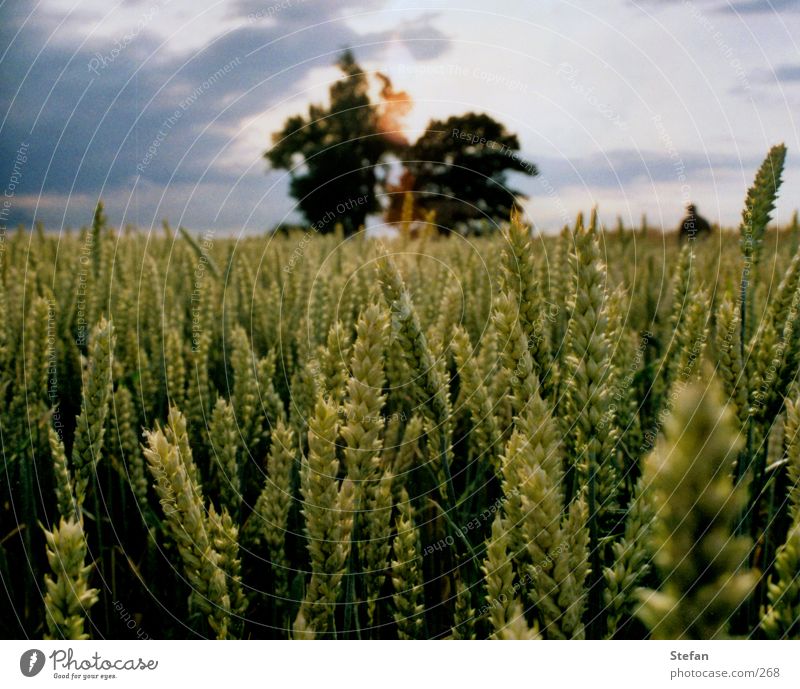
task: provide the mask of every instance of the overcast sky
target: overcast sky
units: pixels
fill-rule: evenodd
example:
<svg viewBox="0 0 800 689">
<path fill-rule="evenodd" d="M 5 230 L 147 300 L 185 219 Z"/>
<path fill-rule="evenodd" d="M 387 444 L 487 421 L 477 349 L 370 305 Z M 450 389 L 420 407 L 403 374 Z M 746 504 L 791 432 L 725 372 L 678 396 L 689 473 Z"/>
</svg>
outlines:
<svg viewBox="0 0 800 689">
<path fill-rule="evenodd" d="M 294 216 L 285 171 L 269 171 L 262 154 L 286 117 L 326 99 L 338 52 L 349 46 L 366 71 L 384 71 L 415 99 L 415 107 L 406 122 L 411 139 L 433 118 L 479 110 L 490 114 L 519 135 L 524 157 L 538 164 L 539 177 L 513 179 L 511 185 L 529 194 L 528 213 L 538 228 L 549 232 L 596 203 L 605 222 L 637 223 L 645 211 L 652 225 L 674 227 L 690 198 L 710 220 L 737 224 L 745 191 L 770 144 L 786 142 L 789 152 L 778 218 L 785 221 L 800 202 L 800 37 L 800 0 L 501 0 L 437 1 L 259 0 L 6 0 L 0 3 L 0 183 L 5 187 L 6 224 L 43 222 L 48 229 L 88 224 L 96 200 L 102 196 L 114 225 L 158 226 L 163 218 L 196 230 L 256 233 Z"/>
</svg>

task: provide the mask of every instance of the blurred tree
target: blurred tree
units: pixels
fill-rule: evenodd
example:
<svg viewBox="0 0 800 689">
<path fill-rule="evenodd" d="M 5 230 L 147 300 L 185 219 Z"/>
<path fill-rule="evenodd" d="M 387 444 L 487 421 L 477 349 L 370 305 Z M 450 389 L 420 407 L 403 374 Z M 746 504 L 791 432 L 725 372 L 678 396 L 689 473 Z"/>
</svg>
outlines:
<svg viewBox="0 0 800 689">
<path fill-rule="evenodd" d="M 415 204 L 426 211 L 435 210 L 437 223 L 441 227 L 463 231 L 486 220 L 497 222 L 507 220 L 511 212 L 525 196 L 507 185 L 507 172 L 514 171 L 533 176 L 539 174 L 536 166 L 522 158 L 519 153 L 519 142 L 517 136 L 507 131 L 505 126 L 486 114 L 468 113 L 443 120 L 431 120 L 425 133 L 404 153 L 405 167 L 412 176 Z"/>
<path fill-rule="evenodd" d="M 291 177 L 290 190 L 307 220 L 321 233 L 331 232 L 337 223 L 342 223 L 346 234 L 353 234 L 363 225 L 367 214 L 381 210 L 376 195 L 376 185 L 380 180 L 379 163 L 395 145 L 380 129 L 380 106 L 371 102 L 368 92 L 369 84 L 367 76 L 356 62 L 350 51 L 345 51 L 337 63 L 345 76 L 330 87 L 330 106 L 310 105 L 307 118 L 298 115 L 288 118 L 281 131 L 273 135 L 273 146 L 263 154 L 272 167 L 289 170 Z"/>
<path fill-rule="evenodd" d="M 472 113 L 431 121 L 425 133 L 412 145 L 407 140 L 400 122 L 413 106 L 408 93 L 394 90 L 388 76 L 375 73 L 382 85 L 377 103 L 370 100 L 369 80 L 349 50 L 344 52 L 337 63 L 344 76 L 330 87 L 330 106 L 310 105 L 307 117 L 298 114 L 287 119 L 281 131 L 273 134 L 273 146 L 263 154 L 273 168 L 288 170 L 291 176 L 290 191 L 306 219 L 317 232 L 328 233 L 340 222 L 348 235 L 358 231 L 369 214 L 382 211 L 377 191 L 388 191 L 387 219 L 400 218 L 406 190 L 413 193 L 413 218 L 430 218 L 434 210 L 439 227 L 465 230 L 506 219 L 523 194 L 506 186 L 508 170 L 536 176 L 536 167 L 519 156 L 519 141 L 504 126 L 486 114 Z M 399 187 L 388 184 L 388 161 L 400 159 L 405 166 Z"/>
<path fill-rule="evenodd" d="M 686 215 L 682 221 L 679 230 L 679 241 L 682 242 L 688 239 L 700 239 L 710 235 L 712 231 L 711 226 L 707 220 L 698 214 L 695 204 L 688 204 L 686 211 Z"/>
</svg>

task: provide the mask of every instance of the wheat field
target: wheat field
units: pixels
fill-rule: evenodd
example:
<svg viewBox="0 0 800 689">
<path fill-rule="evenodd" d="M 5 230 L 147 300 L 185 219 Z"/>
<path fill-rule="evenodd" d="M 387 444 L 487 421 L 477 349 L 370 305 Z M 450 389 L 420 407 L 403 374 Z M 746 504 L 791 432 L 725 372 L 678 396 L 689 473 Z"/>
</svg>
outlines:
<svg viewBox="0 0 800 689">
<path fill-rule="evenodd" d="M 76 233 L 19 232 L 0 243 L 0 426 L 4 472 L 0 487 L 0 571 L 10 609 L 0 617 L 5 637 L 85 638 L 468 639 L 644 639 L 800 638 L 800 384 L 798 224 L 768 229 L 786 150 L 776 146 L 766 158 L 745 201 L 741 226 L 682 243 L 652 228 L 605 228 L 593 213 L 554 236 L 535 235 L 519 216 L 488 237 L 441 236 L 431 222 L 383 239 L 304 232 L 243 238 L 111 229 L 99 207 L 92 226 Z"/>
</svg>

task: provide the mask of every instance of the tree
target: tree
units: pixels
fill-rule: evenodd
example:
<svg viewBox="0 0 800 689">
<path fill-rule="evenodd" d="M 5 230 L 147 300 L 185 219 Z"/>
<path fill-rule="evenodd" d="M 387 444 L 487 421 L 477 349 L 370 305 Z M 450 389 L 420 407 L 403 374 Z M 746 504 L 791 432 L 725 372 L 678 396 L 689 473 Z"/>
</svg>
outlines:
<svg viewBox="0 0 800 689">
<path fill-rule="evenodd" d="M 422 219 L 432 209 L 440 226 L 463 230 L 473 222 L 506 220 L 523 195 L 507 186 L 507 171 L 516 171 L 529 175 L 538 174 L 535 166 L 520 157 L 518 138 L 487 114 L 472 113 L 431 121 L 424 135 L 413 145 L 406 140 L 400 123 L 413 104 L 406 91 L 395 91 L 388 77 L 375 73 L 382 86 L 377 104 L 370 101 L 369 80 L 349 50 L 344 52 L 337 63 L 344 76 L 330 87 L 330 106 L 310 105 L 307 116 L 296 115 L 287 119 L 281 131 L 273 134 L 273 146 L 263 154 L 273 168 L 289 170 L 291 178 L 290 191 L 312 229 L 325 234 L 341 223 L 347 235 L 357 232 L 369 214 L 382 211 L 377 190 L 389 192 L 388 218 L 400 218 L 406 191 L 413 193 L 413 217 Z M 389 155 L 402 161 L 405 169 L 399 185 L 388 185 L 385 160 Z"/>
<path fill-rule="evenodd" d="M 273 146 L 263 154 L 273 167 L 289 170 L 291 175 L 290 189 L 304 215 L 316 231 L 328 233 L 340 222 L 348 235 L 354 233 L 363 225 L 368 214 L 380 210 L 375 187 L 379 180 L 379 164 L 394 145 L 380 130 L 380 107 L 371 102 L 368 93 L 369 81 L 350 51 L 345 51 L 337 63 L 345 77 L 330 86 L 330 107 L 310 105 L 307 118 L 297 115 L 289 118 L 281 131 L 273 135 Z"/>
<path fill-rule="evenodd" d="M 412 177 L 415 204 L 425 210 L 436 210 L 438 226 L 461 230 L 473 222 L 483 220 L 499 221 L 507 220 L 512 210 L 518 206 L 518 200 L 526 197 L 520 192 L 510 188 L 507 182 L 507 171 L 516 171 L 531 176 L 538 174 L 537 167 L 519 156 L 519 142 L 516 135 L 508 132 L 504 126 L 485 113 L 469 113 L 450 117 L 446 121 L 432 120 L 426 131 L 405 154 L 405 166 Z"/>
</svg>

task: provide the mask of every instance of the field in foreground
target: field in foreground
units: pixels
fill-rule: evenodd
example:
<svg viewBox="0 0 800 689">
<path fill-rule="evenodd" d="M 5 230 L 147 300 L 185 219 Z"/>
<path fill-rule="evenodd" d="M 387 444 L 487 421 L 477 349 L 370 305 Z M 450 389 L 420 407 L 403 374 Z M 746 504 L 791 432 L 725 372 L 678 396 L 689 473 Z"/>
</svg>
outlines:
<svg viewBox="0 0 800 689">
<path fill-rule="evenodd" d="M 748 197 L 742 230 L 679 246 L 675 238 L 639 231 L 609 232 L 582 218 L 559 237 L 537 238 L 517 219 L 492 238 L 401 237 L 393 241 L 310 233 L 241 240 L 114 232 L 97 216 L 94 227 L 72 236 L 18 235 L 2 243 L 0 306 L 0 427 L 4 468 L 0 491 L 0 573 L 5 591 L 0 622 L 5 637 L 128 638 L 800 638 L 800 437 L 798 228 L 764 231 L 777 187 L 773 150 Z"/>
</svg>

